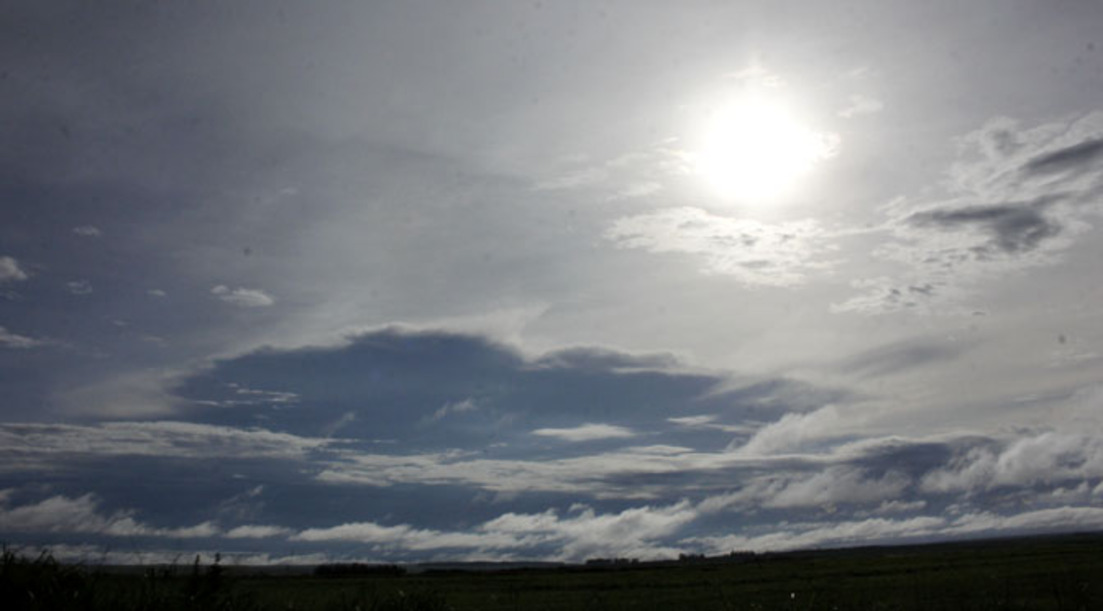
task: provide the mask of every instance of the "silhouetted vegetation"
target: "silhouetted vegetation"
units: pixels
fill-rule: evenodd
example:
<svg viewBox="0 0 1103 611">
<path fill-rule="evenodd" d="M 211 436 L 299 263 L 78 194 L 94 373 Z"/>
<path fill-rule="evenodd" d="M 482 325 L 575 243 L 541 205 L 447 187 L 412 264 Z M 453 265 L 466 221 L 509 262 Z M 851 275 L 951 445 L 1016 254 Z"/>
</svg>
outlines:
<svg viewBox="0 0 1103 611">
<path fill-rule="evenodd" d="M 205 567 L 196 560 L 189 566 L 126 571 L 63 565 L 46 553 L 29 558 L 5 549 L 0 567 L 0 606 L 7 610 L 222 610 L 309 610 L 412 611 L 620 609 L 793 610 L 877 609 L 892 610 L 1029 610 L 1076 611 L 1103 608 L 1103 534 L 932 545 L 813 551 L 778 554 L 732 554 L 716 557 L 692 555 L 664 562 L 640 562 L 629 559 L 606 559 L 580 566 L 420 573 L 391 565 L 353 564 L 322 565 L 314 574 L 280 575 L 270 571 L 227 571 L 219 561 Z"/>
<path fill-rule="evenodd" d="M 312 573 L 318 577 L 344 577 L 367 576 L 398 577 L 406 574 L 406 568 L 392 564 L 339 563 L 318 565 Z"/>
</svg>

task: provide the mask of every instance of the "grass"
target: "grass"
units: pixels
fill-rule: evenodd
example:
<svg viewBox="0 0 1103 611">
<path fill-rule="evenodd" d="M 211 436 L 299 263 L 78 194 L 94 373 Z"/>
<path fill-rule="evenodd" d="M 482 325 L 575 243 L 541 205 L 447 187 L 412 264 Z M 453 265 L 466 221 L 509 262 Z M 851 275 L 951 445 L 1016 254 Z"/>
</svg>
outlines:
<svg viewBox="0 0 1103 611">
<path fill-rule="evenodd" d="M 344 574 L 338 570 L 318 576 L 228 572 L 219 564 L 148 569 L 141 573 L 123 573 L 60 564 L 46 553 L 30 559 L 5 549 L 0 566 L 0 604 L 4 609 L 247 610 L 465 611 L 470 610 L 647 610 L 651 609 L 758 610 L 1020 610 L 1031 609 L 1065 611 L 1103 609 L 1103 535 L 1080 535 L 935 545 L 804 552 L 682 562 L 470 572 L 464 571 L 412 573 L 390 570 Z"/>
</svg>

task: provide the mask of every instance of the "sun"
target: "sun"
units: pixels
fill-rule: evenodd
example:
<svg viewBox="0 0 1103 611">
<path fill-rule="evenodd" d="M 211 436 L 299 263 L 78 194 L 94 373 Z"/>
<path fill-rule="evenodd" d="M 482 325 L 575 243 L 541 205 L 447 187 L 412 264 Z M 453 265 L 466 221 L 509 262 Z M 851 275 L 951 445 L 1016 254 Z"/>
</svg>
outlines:
<svg viewBox="0 0 1103 611">
<path fill-rule="evenodd" d="M 753 203 L 773 201 L 791 192 L 817 162 L 833 154 L 832 139 L 808 127 L 785 101 L 759 96 L 746 96 L 727 102 L 709 113 L 701 128 L 697 149 L 692 155 L 693 170 L 723 199 Z"/>
</svg>

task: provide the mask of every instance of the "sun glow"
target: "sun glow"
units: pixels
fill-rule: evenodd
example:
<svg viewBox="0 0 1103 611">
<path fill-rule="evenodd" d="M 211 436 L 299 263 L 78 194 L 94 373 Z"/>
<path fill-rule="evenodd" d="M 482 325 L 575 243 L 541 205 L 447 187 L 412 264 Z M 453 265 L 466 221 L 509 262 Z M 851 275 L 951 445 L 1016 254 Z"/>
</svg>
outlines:
<svg viewBox="0 0 1103 611">
<path fill-rule="evenodd" d="M 832 138 L 808 128 L 784 102 L 760 97 L 744 97 L 730 102 L 712 112 L 704 124 L 698 150 L 693 155 L 694 169 L 722 198 L 746 202 L 758 202 L 774 200 L 790 192 L 817 162 L 832 155 L 834 146 Z"/>
</svg>

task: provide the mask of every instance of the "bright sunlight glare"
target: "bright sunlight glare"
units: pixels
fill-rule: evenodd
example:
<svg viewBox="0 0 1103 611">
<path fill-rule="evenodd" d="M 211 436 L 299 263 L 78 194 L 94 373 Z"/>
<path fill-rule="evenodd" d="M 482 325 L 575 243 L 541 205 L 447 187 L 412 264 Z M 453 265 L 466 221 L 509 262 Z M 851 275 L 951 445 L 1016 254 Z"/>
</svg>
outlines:
<svg viewBox="0 0 1103 611">
<path fill-rule="evenodd" d="M 815 164 L 833 153 L 834 143 L 831 137 L 809 129 L 782 102 L 756 97 L 749 97 L 731 102 L 713 112 L 704 125 L 699 150 L 694 154 L 695 170 L 718 195 L 726 199 L 748 202 L 760 202 L 773 200 L 789 192 Z"/>
</svg>

